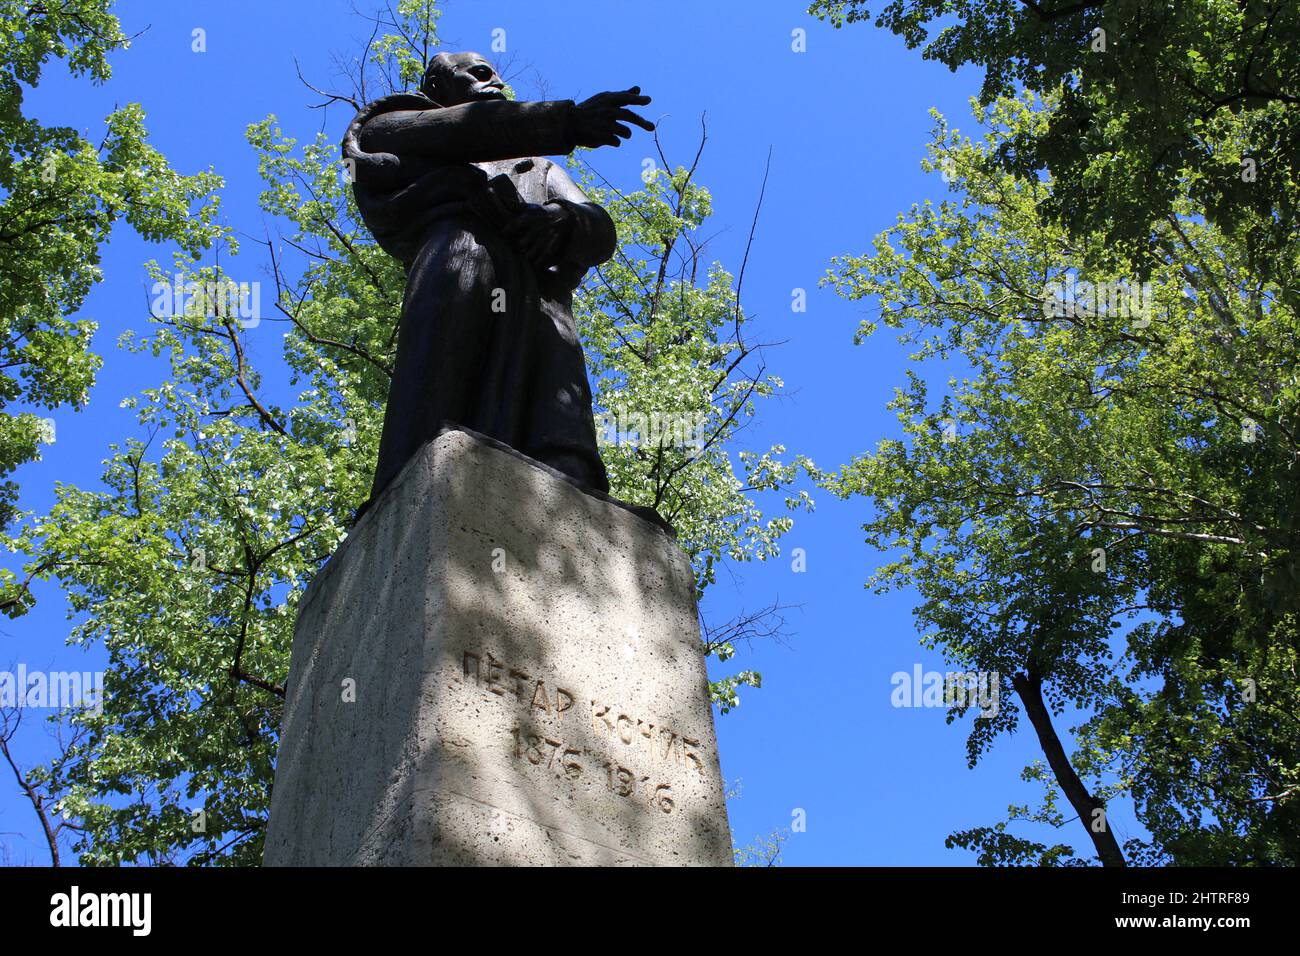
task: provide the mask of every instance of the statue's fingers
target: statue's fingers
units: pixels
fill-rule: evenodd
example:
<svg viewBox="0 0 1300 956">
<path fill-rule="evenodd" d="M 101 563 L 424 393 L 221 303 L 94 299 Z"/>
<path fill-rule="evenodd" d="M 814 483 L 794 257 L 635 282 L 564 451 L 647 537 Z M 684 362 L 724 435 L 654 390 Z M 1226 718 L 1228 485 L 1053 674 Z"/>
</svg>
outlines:
<svg viewBox="0 0 1300 956">
<path fill-rule="evenodd" d="M 548 243 L 534 250 L 528 259 L 538 267 L 544 268 L 550 265 L 554 261 L 553 246 Z"/>
<path fill-rule="evenodd" d="M 536 257 L 540 260 L 544 261 L 549 261 L 558 245 L 558 237 L 553 234 L 547 234 L 537 248 L 536 253 Z"/>
<path fill-rule="evenodd" d="M 508 238 L 518 240 L 526 236 L 531 228 L 531 224 L 515 221 L 506 225 L 503 229 L 503 234 Z"/>
<path fill-rule="evenodd" d="M 555 237 L 547 231 L 538 230 L 530 234 L 525 249 L 525 254 L 531 259 L 543 258 L 553 243 Z"/>
<path fill-rule="evenodd" d="M 616 116 L 620 119 L 634 124 L 647 131 L 653 132 L 655 129 L 655 124 L 632 111 L 626 108 L 618 109 Z"/>
<path fill-rule="evenodd" d="M 539 230 L 535 228 L 529 228 L 518 237 L 518 242 L 521 248 L 528 249 L 536 243 L 539 235 Z"/>
<path fill-rule="evenodd" d="M 622 123 L 614 122 L 612 127 L 617 136 L 626 139 L 631 137 L 632 133 L 631 129 Z"/>
</svg>

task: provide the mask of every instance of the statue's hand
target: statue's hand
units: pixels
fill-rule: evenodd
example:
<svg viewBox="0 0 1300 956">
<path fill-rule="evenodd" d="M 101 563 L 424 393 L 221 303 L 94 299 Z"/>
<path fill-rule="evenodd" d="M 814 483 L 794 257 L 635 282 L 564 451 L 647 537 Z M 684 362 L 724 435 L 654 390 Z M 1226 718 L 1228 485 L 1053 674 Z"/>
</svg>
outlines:
<svg viewBox="0 0 1300 956">
<path fill-rule="evenodd" d="M 600 93 L 575 106 L 571 115 L 571 135 L 577 145 L 586 147 L 619 146 L 622 139 L 630 138 L 632 131 L 625 123 L 632 123 L 647 131 L 654 131 L 655 125 L 627 108 L 632 105 L 643 106 L 652 102 L 650 97 L 641 95 L 639 87 L 635 86 L 626 91 Z"/>
<path fill-rule="evenodd" d="M 572 225 L 571 212 L 561 204 L 527 204 L 519 214 L 503 228 L 503 233 L 536 268 L 544 269 L 555 263 L 559 252 L 568 236 Z"/>
</svg>

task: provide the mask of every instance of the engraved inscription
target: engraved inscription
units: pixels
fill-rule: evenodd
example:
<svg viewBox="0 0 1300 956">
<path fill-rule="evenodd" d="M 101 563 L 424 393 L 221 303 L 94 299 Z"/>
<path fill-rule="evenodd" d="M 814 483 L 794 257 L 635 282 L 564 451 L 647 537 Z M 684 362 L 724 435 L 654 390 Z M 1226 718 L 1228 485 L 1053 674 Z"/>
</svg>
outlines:
<svg viewBox="0 0 1300 956">
<path fill-rule="evenodd" d="M 569 746 L 561 741 L 516 727 L 512 731 L 515 758 L 548 770 L 572 780 L 580 779 L 590 766 L 602 767 L 605 772 L 603 778 L 607 791 L 623 798 L 644 801 L 647 807 L 668 814 L 675 809 L 670 783 L 653 783 L 650 775 L 638 775 L 632 770 L 607 760 L 601 761 L 600 756 L 589 749 Z"/>
<path fill-rule="evenodd" d="M 638 804 L 652 812 L 671 814 L 677 809 L 672 784 L 663 778 L 682 772 L 705 776 L 704 764 L 698 753 L 699 741 L 650 719 L 589 697 L 588 725 L 567 716 L 580 696 L 549 677 L 532 674 L 485 651 L 463 651 L 457 677 L 465 685 L 484 691 L 507 704 L 513 703 L 518 718 L 511 729 L 509 744 L 515 765 L 530 775 L 539 772 L 570 785 L 593 786 L 621 800 Z"/>
<path fill-rule="evenodd" d="M 678 734 L 667 727 L 658 727 L 650 721 L 634 717 L 596 700 L 591 700 L 591 724 L 597 734 L 609 740 L 616 740 L 643 753 L 653 761 L 692 766 L 699 775 L 705 774 L 703 764 L 696 751 L 699 746 L 699 741 Z"/>
<path fill-rule="evenodd" d="M 512 696 L 518 701 L 527 702 L 529 708 L 542 712 L 549 716 L 562 714 L 574 705 L 575 695 L 557 685 L 548 685 L 544 679 L 537 678 L 509 666 L 493 657 L 490 653 L 482 655 L 467 651 L 463 653 L 461 678 L 464 682 L 483 687 L 499 697 Z"/>
<path fill-rule="evenodd" d="M 572 779 L 579 779 L 583 773 L 583 766 L 580 758 L 584 752 L 581 748 L 567 747 L 563 742 L 540 735 L 526 732 L 517 727 L 512 732 L 515 743 L 515 758 L 526 759 L 535 766 L 545 764 L 548 769 L 553 769 Z"/>
</svg>

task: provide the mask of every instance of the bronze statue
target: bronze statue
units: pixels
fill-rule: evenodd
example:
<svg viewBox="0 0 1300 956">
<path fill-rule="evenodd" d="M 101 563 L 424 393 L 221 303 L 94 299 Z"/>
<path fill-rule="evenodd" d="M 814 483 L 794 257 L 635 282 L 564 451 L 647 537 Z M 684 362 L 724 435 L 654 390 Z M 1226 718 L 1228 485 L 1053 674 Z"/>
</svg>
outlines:
<svg viewBox="0 0 1300 956">
<path fill-rule="evenodd" d="M 441 54 L 430 62 L 419 93 L 395 94 L 368 104 L 351 123 L 342 145 L 361 215 L 382 248 L 405 264 L 407 275 L 396 357 L 371 497 L 372 502 L 418 449 L 448 424 L 468 427 L 555 468 L 591 489 L 608 492 L 608 479 L 597 448 L 590 387 L 572 313 L 572 293 L 589 268 L 610 258 L 616 247 L 615 229 L 607 213 L 584 195 L 561 167 L 538 156 L 568 154 L 578 147 L 617 146 L 632 134 L 628 122 L 652 131 L 655 126 L 627 108 L 651 102 L 637 89 L 599 94 L 585 101 L 516 102 L 505 99 L 503 80 L 479 53 Z"/>
</svg>

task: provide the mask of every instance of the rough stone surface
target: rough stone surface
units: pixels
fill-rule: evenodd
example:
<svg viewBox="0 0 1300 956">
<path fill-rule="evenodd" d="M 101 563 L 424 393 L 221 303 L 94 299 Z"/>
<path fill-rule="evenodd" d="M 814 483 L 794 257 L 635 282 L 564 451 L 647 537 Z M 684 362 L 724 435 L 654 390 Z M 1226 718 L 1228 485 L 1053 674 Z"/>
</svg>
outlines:
<svg viewBox="0 0 1300 956">
<path fill-rule="evenodd" d="M 449 431 L 424 447 L 366 513 L 303 597 L 293 645 L 286 709 L 264 858 L 266 865 L 731 865 L 731 847 L 689 561 L 665 531 L 625 508 L 585 493 L 541 466 L 462 431 Z"/>
</svg>

